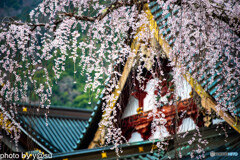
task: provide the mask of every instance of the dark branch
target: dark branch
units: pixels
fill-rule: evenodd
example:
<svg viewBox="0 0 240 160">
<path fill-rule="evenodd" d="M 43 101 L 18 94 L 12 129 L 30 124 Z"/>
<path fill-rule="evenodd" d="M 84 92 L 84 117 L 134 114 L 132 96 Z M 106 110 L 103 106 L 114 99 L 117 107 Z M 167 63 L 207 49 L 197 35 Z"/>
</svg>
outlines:
<svg viewBox="0 0 240 160">
<path fill-rule="evenodd" d="M 93 22 L 97 20 L 98 21 L 102 20 L 102 19 L 114 10 L 115 10 L 121 7 L 126 6 L 131 6 L 135 5 L 144 4 L 155 0 L 135 0 L 119 2 L 118 0 L 113 3 L 109 5 L 110 6 L 103 11 L 105 12 L 100 13 L 96 16 L 92 17 L 88 16 L 80 16 L 76 15 L 73 13 L 61 13 L 60 15 L 64 16 L 73 17 L 77 20 Z M 12 21 L 14 22 L 2 22 L 9 25 L 13 24 L 18 25 L 27 25 L 32 27 L 31 31 L 35 30 L 37 26 L 42 27 L 44 27 L 48 24 L 46 23 L 28 23 L 16 22 Z M 57 20 L 53 23 L 54 25 L 53 31 L 55 31 L 57 27 L 62 21 L 63 23 L 63 19 L 58 19 L 60 20 Z"/>
<path fill-rule="evenodd" d="M 126 3 L 117 1 L 109 5 L 111 6 L 105 9 L 105 12 L 101 13 L 94 17 L 84 16 L 80 16 L 76 15 L 73 13 L 63 13 L 60 15 L 66 16 L 73 17 L 77 20 L 88 21 L 93 22 L 97 20 L 99 21 L 101 20 L 107 15 L 114 10 L 119 8 L 123 6 L 132 6 L 137 2 L 133 0 L 130 2 Z M 31 30 L 32 31 L 36 29 L 36 27 L 44 27 L 48 24 L 46 23 L 31 23 L 15 22 L 11 22 L 7 21 L 9 22 L 2 22 L 5 24 L 12 25 L 10 24 L 19 25 L 27 25 L 31 27 L 32 27 Z M 58 24 L 59 25 L 62 21 L 63 23 L 63 19 L 58 19 L 60 20 L 56 20 L 53 24 L 54 24 L 54 32 L 56 29 Z M 144 2 L 146 3 L 148 1 Z"/>
</svg>

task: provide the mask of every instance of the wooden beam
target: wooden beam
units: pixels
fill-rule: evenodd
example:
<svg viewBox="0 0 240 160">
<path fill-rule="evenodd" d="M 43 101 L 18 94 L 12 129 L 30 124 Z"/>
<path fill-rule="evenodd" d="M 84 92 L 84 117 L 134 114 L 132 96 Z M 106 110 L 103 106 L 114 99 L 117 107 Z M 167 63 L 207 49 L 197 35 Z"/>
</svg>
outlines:
<svg viewBox="0 0 240 160">
<path fill-rule="evenodd" d="M 201 97 L 202 101 L 202 105 L 204 108 L 208 108 L 210 107 L 212 109 L 221 117 L 233 128 L 238 132 L 240 133 L 240 124 L 237 124 L 237 120 L 234 119 L 231 115 L 217 107 L 217 104 L 213 99 L 202 87 L 191 75 L 188 71 L 187 73 L 183 75 L 183 76 L 191 86 L 198 94 Z M 154 34 L 155 39 L 156 39 L 162 48 L 168 58 L 170 57 L 169 53 L 171 52 L 171 48 L 168 43 L 164 38 L 162 34 L 160 33 L 159 32 L 157 24 L 148 6 L 148 4 L 145 4 L 144 8 L 147 15 L 150 22 L 149 28 Z M 181 64 L 176 60 L 178 59 L 174 59 L 177 65 L 176 66 L 180 68 L 181 66 Z"/>
</svg>

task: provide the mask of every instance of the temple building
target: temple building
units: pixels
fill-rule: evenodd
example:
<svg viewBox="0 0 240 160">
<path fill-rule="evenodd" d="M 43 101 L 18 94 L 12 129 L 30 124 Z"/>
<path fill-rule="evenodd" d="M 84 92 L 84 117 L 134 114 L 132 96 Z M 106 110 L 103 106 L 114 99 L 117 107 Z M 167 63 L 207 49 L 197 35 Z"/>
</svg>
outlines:
<svg viewBox="0 0 240 160">
<path fill-rule="evenodd" d="M 200 82 L 190 76 L 198 70 L 190 71 L 184 75 L 179 75 L 179 81 L 173 81 L 173 68 L 169 65 L 170 61 L 168 54 L 169 49 L 174 43 L 174 35 L 171 35 L 167 24 L 162 24 L 163 19 L 167 19 L 170 15 L 162 15 L 162 9 L 156 1 L 145 5 L 145 10 L 148 15 L 150 23 L 147 27 L 154 33 L 155 37 L 149 41 L 156 49 L 160 51 L 159 55 L 154 56 L 152 62 L 147 59 L 151 54 L 139 45 L 137 41 L 132 41 L 132 48 L 137 52 L 141 52 L 146 58 L 145 60 L 135 59 L 138 63 L 133 63 L 134 57 L 129 57 L 124 65 L 117 66 L 115 69 L 122 74 L 118 78 L 119 82 L 117 87 L 110 91 L 106 90 L 99 96 L 99 100 L 93 111 L 77 109 L 55 108 L 51 108 L 47 111 L 41 108 L 39 112 L 35 112 L 37 107 L 24 105 L 19 107 L 19 116 L 11 119 L 20 123 L 22 131 L 18 151 L 10 139 L 10 135 L 6 133 L 3 143 L 8 152 L 32 152 L 37 149 L 53 155 L 53 159 L 71 160 L 88 159 L 142 159 L 146 160 L 151 159 L 166 159 L 180 157 L 183 159 L 190 159 L 193 153 L 196 158 L 203 153 L 197 149 L 204 148 L 204 159 L 214 159 L 213 155 L 217 152 L 228 152 L 240 154 L 240 123 L 238 122 L 240 114 L 240 92 L 236 96 L 234 91 L 240 91 L 240 85 L 225 85 L 225 81 L 226 77 L 206 73 L 206 76 L 201 77 Z M 128 142 L 119 146 L 123 152 L 118 155 L 111 149 L 113 145 L 106 146 L 104 137 L 102 133 L 103 128 L 99 125 L 107 114 L 113 115 L 113 112 L 107 113 L 103 112 L 101 107 L 109 103 L 111 109 L 116 108 L 116 114 L 114 118 L 118 120 L 113 124 L 122 130 L 121 134 Z M 216 100 L 220 95 L 216 94 L 217 85 L 221 85 L 233 97 L 231 101 L 237 109 L 236 113 L 237 117 L 233 117 L 226 111 L 221 111 L 216 115 Z M 108 102 L 104 98 L 105 95 L 112 95 L 115 100 Z M 224 58 L 216 64 L 216 70 L 221 70 L 220 64 L 224 62 Z M 44 112 L 48 112 L 48 126 L 45 126 L 46 121 Z M 233 155 L 231 159 L 240 159 L 240 155 Z M 163 33 L 158 32 L 159 28 L 167 28 Z M 162 146 L 163 150 L 159 150 L 158 141 Z M 205 145 L 200 143 L 199 139 L 204 140 Z M 229 158 L 230 157 L 216 157 L 219 159 Z M 206 110 L 209 110 L 209 114 L 205 114 Z M 117 103 L 121 107 L 115 107 Z M 223 127 L 220 130 L 217 126 Z M 143 79 L 138 79 L 140 75 Z M 215 80 L 210 81 L 211 77 Z"/>
</svg>

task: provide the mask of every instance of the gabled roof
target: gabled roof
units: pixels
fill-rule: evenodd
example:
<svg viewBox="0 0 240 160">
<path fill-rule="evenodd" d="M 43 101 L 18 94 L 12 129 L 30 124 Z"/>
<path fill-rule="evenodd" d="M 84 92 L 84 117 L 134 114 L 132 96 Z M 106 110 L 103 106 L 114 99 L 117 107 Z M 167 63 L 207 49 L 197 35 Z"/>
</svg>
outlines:
<svg viewBox="0 0 240 160">
<path fill-rule="evenodd" d="M 87 148 L 98 128 L 98 124 L 102 117 L 102 110 L 101 106 L 104 102 L 103 98 L 104 94 L 102 94 L 93 112 L 86 110 L 62 108 L 56 108 L 52 107 L 48 110 L 41 108 L 39 112 L 35 111 L 37 107 L 23 105 L 19 108 L 27 108 L 27 112 L 20 110 L 18 111 L 19 115 L 16 119 L 26 131 L 30 135 L 36 140 L 54 153 L 58 153 L 54 155 L 54 159 L 65 158 L 80 159 L 81 156 L 85 156 L 89 157 L 90 154 L 95 155 L 97 159 L 101 158 L 102 151 L 111 153 L 108 159 L 115 159 L 116 155 L 115 152 L 110 150 L 111 146 L 103 148 L 81 150 L 73 151 L 76 149 L 80 149 Z M 216 95 L 217 85 L 221 85 L 225 91 L 229 91 L 229 96 L 233 97 L 231 100 L 237 108 L 238 115 L 240 116 L 240 92 L 236 95 L 233 93 L 240 90 L 240 86 L 239 82 L 233 82 L 236 84 L 225 85 L 226 79 L 227 78 L 216 74 L 212 76 L 209 69 L 205 75 L 201 77 L 198 81 L 200 84 L 211 97 L 217 100 L 223 93 Z M 204 137 L 210 141 L 210 147 L 205 149 L 207 158 L 211 159 L 208 153 L 214 149 L 217 151 L 235 151 L 239 152 L 240 143 L 239 134 L 234 131 L 228 130 L 228 137 L 229 141 L 226 143 L 222 140 L 225 136 L 222 132 L 221 136 L 216 132 L 214 127 L 207 129 L 203 129 Z M 124 151 L 123 156 L 119 159 L 159 159 L 157 152 L 151 153 L 152 142 L 146 142 L 137 143 L 130 145 L 123 145 L 122 147 Z M 166 15 L 162 15 L 162 8 L 155 2 L 150 2 L 149 7 L 152 15 L 153 15 L 159 29 L 162 30 L 162 34 L 169 46 L 174 45 L 175 37 L 171 33 L 171 31 L 166 21 L 168 17 L 173 15 L 175 11 Z M 187 155 L 192 148 L 189 148 L 187 144 L 188 139 L 182 139 L 182 141 L 180 146 Z M 218 61 L 215 69 L 222 73 L 223 70 L 222 65 L 227 58 L 223 56 L 223 61 Z M 137 148 L 143 146 L 149 149 L 139 153 Z M 186 62 L 186 63 L 191 74 L 199 72 L 197 70 L 191 70 L 188 64 L 192 62 Z M 172 155 L 175 150 L 173 149 L 167 152 Z M 48 112 L 47 120 L 44 114 Z M 191 136 L 195 132 L 193 131 L 188 135 Z M 69 152 L 67 153 L 60 153 L 58 152 Z M 45 126 L 48 122 L 49 126 Z M 163 154 L 162 158 L 166 158 Z"/>
<path fill-rule="evenodd" d="M 236 112 L 240 117 L 240 92 L 236 92 L 239 94 L 235 94 L 236 91 L 240 91 L 240 85 L 238 81 L 234 81 L 230 86 L 226 84 L 227 78 L 222 75 L 214 74 L 212 76 L 210 72 L 212 68 L 208 67 L 206 74 L 200 77 L 200 79 L 196 80 L 191 77 L 187 81 L 193 80 L 192 88 L 200 92 L 196 92 L 202 94 L 212 102 L 215 108 L 216 102 L 222 102 L 223 97 L 221 97 L 224 93 L 217 94 L 218 85 L 222 86 L 224 91 L 228 92 L 231 99 L 228 103 L 233 102 L 236 108 L 237 108 Z M 170 12 L 166 15 L 163 15 L 163 8 L 156 2 L 150 2 L 147 8 L 150 12 L 151 16 L 153 16 L 152 22 L 155 24 L 150 24 L 150 28 L 152 27 L 153 30 L 155 30 L 156 38 L 162 48 L 164 52 L 168 52 L 174 44 L 175 40 L 175 35 L 172 35 L 170 27 L 166 20 L 171 16 L 174 16 L 179 10 L 172 10 L 170 7 L 168 8 Z M 101 95 L 98 104 L 95 108 L 91 118 L 89 120 L 90 123 L 85 135 L 86 135 L 86 138 L 84 137 L 81 142 L 78 149 L 83 148 L 87 148 L 90 142 L 92 141 L 97 130 L 98 124 L 102 118 L 102 114 L 101 106 L 103 102 L 102 99 L 103 95 Z M 222 71 L 227 72 L 222 65 L 226 61 L 226 57 L 222 56 L 223 60 L 218 60 L 215 68 L 214 69 L 221 73 Z M 230 119 L 231 123 L 227 122 L 234 128 L 240 132 L 240 124 L 235 124 L 234 117 L 227 116 L 227 120 Z M 189 67 L 192 62 L 186 61 L 185 65 L 189 71 L 189 75 L 200 72 L 197 69 L 193 70 Z M 121 82 L 120 82 L 123 87 L 127 77 L 130 71 L 126 71 L 126 75 L 124 75 L 125 67 L 122 75 L 126 78 Z M 139 47 L 136 41 L 133 41 L 131 48 L 137 50 Z M 133 58 L 131 57 L 126 61 L 126 66 L 133 67 L 131 62 Z M 208 61 L 204 61 L 201 65 L 207 65 Z M 151 26 L 156 24 L 156 29 Z M 121 92 L 123 88 L 121 89 L 115 89 Z M 221 115 L 219 116 L 225 115 L 226 112 Z M 230 63 L 228 67 L 231 67 Z M 200 65 L 198 69 L 202 67 Z M 117 100 L 120 95 L 117 96 Z M 114 90 L 112 93 L 115 94 Z M 160 39 L 163 38 L 164 40 Z"/>
</svg>

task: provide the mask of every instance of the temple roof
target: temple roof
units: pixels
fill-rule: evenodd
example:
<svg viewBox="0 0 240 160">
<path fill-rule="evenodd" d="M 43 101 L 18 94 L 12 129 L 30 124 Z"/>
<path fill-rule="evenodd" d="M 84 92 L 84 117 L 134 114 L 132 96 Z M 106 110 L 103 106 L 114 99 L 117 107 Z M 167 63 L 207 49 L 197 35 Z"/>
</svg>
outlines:
<svg viewBox="0 0 240 160">
<path fill-rule="evenodd" d="M 14 119 L 19 123 L 20 123 L 22 132 L 30 138 L 37 146 L 34 147 L 41 149 L 42 151 L 55 153 L 60 152 L 68 152 L 72 151 L 77 148 L 77 146 L 80 142 L 81 138 L 86 131 L 85 129 L 88 125 L 88 120 L 91 115 L 92 110 L 79 109 L 67 108 L 52 107 L 52 106 L 48 109 L 35 106 L 31 105 L 21 105 L 17 107 L 18 112 L 18 116 Z M 24 140 L 19 143 L 25 143 Z M 47 114 L 47 117 L 44 115 Z M 39 109 L 39 111 L 36 110 Z"/>
<path fill-rule="evenodd" d="M 50 107 L 49 112 L 47 115 L 47 120 L 48 126 L 46 126 L 46 119 L 45 115 L 48 111 L 45 109 L 41 109 L 37 112 L 35 107 L 25 105 L 21 105 L 17 119 L 20 123 L 23 129 L 33 138 L 53 153 L 57 153 L 52 158 L 58 159 L 62 159 L 66 158 L 71 159 L 82 159 L 86 158 L 91 159 L 101 159 L 103 151 L 107 153 L 107 159 L 116 159 L 116 155 L 115 151 L 110 149 L 112 146 L 90 149 L 86 149 L 92 140 L 98 128 L 98 124 L 102 117 L 102 105 L 104 102 L 103 98 L 105 93 L 99 96 L 99 100 L 93 111 L 87 110 L 63 108 L 58 108 Z M 225 142 L 225 134 L 222 129 L 220 130 L 221 134 L 217 133 L 215 125 L 209 128 L 200 128 L 203 137 L 209 141 L 209 145 L 205 148 L 206 152 L 205 155 L 207 159 L 211 159 L 210 155 L 210 151 L 222 151 L 240 152 L 240 141 L 239 134 L 233 130 L 229 130 L 228 124 L 224 124 L 224 127 L 227 128 L 228 137 L 226 139 L 229 141 Z M 229 96 L 233 98 L 228 103 L 233 102 L 235 107 L 237 108 L 236 112 L 240 117 L 240 92 L 236 95 L 234 91 L 240 91 L 240 82 L 235 82 L 230 85 L 226 85 L 226 77 L 222 75 L 211 75 L 210 72 L 211 68 L 209 68 L 204 76 L 201 77 L 197 80 L 209 95 L 216 100 L 221 101 L 221 93 L 216 95 L 217 91 L 218 85 L 222 86 L 226 92 L 229 91 Z M 123 150 L 120 159 L 159 159 L 159 157 L 166 159 L 168 154 L 174 158 L 175 150 L 174 146 L 175 142 L 174 137 L 169 137 L 169 141 L 172 146 L 168 151 L 160 155 L 158 154 L 157 150 L 151 151 L 153 142 L 146 141 L 135 143 L 129 145 L 125 144 L 121 146 Z M 162 8 L 155 2 L 151 2 L 149 5 L 150 10 L 159 28 L 162 32 L 162 34 L 170 46 L 174 45 L 175 38 L 171 33 L 170 27 L 165 20 L 172 14 L 163 15 Z M 180 140 L 179 144 L 184 156 L 189 157 L 189 153 L 193 148 L 188 145 L 188 141 L 196 131 L 191 131 L 186 137 Z M 221 67 L 227 57 L 223 57 L 222 61 L 218 61 L 215 69 L 221 72 L 226 71 Z M 198 73 L 198 70 L 191 70 L 189 63 L 193 63 L 187 61 L 186 64 L 191 74 Z M 143 151 L 140 152 L 139 147 L 143 147 Z M 23 111 L 22 108 L 27 108 L 27 112 Z M 201 64 L 206 65 L 206 62 Z M 172 13 L 177 12 L 173 10 Z"/>
<path fill-rule="evenodd" d="M 90 160 L 98 159 L 102 159 L 102 158 L 111 160 L 115 159 L 126 160 L 136 160 L 138 159 L 147 160 L 168 159 L 169 157 L 174 158 L 175 156 L 175 151 L 181 150 L 182 159 L 190 159 L 190 155 L 191 151 L 199 149 L 198 148 L 199 141 L 194 141 L 190 146 L 188 142 L 196 135 L 196 131 L 190 131 L 186 137 L 182 138 L 178 138 L 178 146 L 176 149 L 175 147 L 177 139 L 174 137 L 176 136 L 166 137 L 164 141 L 169 141 L 169 149 L 166 151 L 161 151 L 159 154 L 156 144 L 160 140 L 156 140 L 155 143 L 152 141 L 147 141 L 137 142 L 129 144 L 124 144 L 119 146 L 123 151 L 118 158 L 114 150 L 111 149 L 112 146 L 103 147 L 91 149 L 82 149 L 67 153 L 59 153 L 53 155 L 53 159 L 63 159 L 67 158 L 68 160 L 87 159 L 92 159 Z M 210 152 L 214 151 L 215 152 L 235 152 L 240 153 L 240 139 L 239 135 L 235 130 L 226 128 L 226 132 L 219 128 L 219 132 L 216 132 L 216 126 L 213 126 L 209 128 L 204 128 L 200 129 L 201 138 L 206 140 L 210 143 L 205 146 L 203 145 L 205 151 L 205 155 L 206 159 L 211 159 L 216 158 L 210 156 Z M 240 158 L 237 156 L 232 156 L 231 159 L 235 159 Z M 222 126 L 228 126 L 225 122 Z M 220 159 L 224 159 L 224 157 L 217 157 Z M 229 137 L 224 137 L 226 133 Z M 185 134 L 180 134 L 181 137 Z M 194 154 L 196 158 L 196 151 Z"/>
<path fill-rule="evenodd" d="M 235 95 L 236 91 L 240 91 L 240 86 L 237 81 L 235 81 L 230 85 L 227 84 L 229 83 L 224 83 L 227 81 L 227 77 L 225 77 L 216 73 L 212 76 L 210 72 L 212 68 L 208 68 L 205 74 L 198 79 L 197 80 L 197 81 L 205 91 L 205 92 L 211 96 L 211 98 L 218 102 L 221 102 L 224 97 L 222 96 L 224 93 L 217 94 L 217 89 L 221 86 L 225 92 L 228 92 L 228 96 L 231 97 L 231 100 L 227 102 L 227 106 L 229 103 L 233 103 L 236 108 L 237 108 L 235 112 L 236 113 L 240 116 L 240 92 L 236 92 L 239 93 Z M 178 11 L 179 10 L 174 10 L 170 7 L 168 8 L 169 12 L 167 15 L 163 15 L 163 8 L 156 2 L 152 2 L 150 3 L 149 4 L 149 8 L 154 18 L 154 21 L 156 21 L 159 30 L 167 42 L 169 46 L 173 46 L 175 41 L 175 37 L 171 32 L 171 26 L 167 23 L 167 19 L 171 16 L 175 16 L 175 15 Z M 90 142 L 93 138 L 98 126 L 99 121 L 100 122 L 102 114 L 102 103 L 103 103 L 102 99 L 104 95 L 103 93 L 99 98 L 98 105 L 94 108 L 94 112 L 89 120 L 89 126 L 85 129 L 87 130 L 85 134 L 88 137 L 82 139 L 80 144 L 78 148 L 79 149 L 88 147 L 88 146 Z M 222 62 L 220 59 L 218 60 L 215 68 L 214 69 L 218 71 L 219 73 L 224 72 L 222 71 L 227 72 L 222 65 L 227 60 L 226 58 L 228 57 L 221 57 L 223 58 Z M 185 65 L 189 71 L 191 75 L 195 73 L 199 73 L 197 69 L 193 70 L 191 70 L 190 65 L 191 67 L 190 63 L 194 63 L 192 62 L 186 61 Z M 206 65 L 207 65 L 208 61 L 204 62 L 203 62 L 199 64 Z M 202 67 L 200 66 L 197 68 L 199 69 Z M 231 67 L 230 63 L 228 67 Z"/>
</svg>

